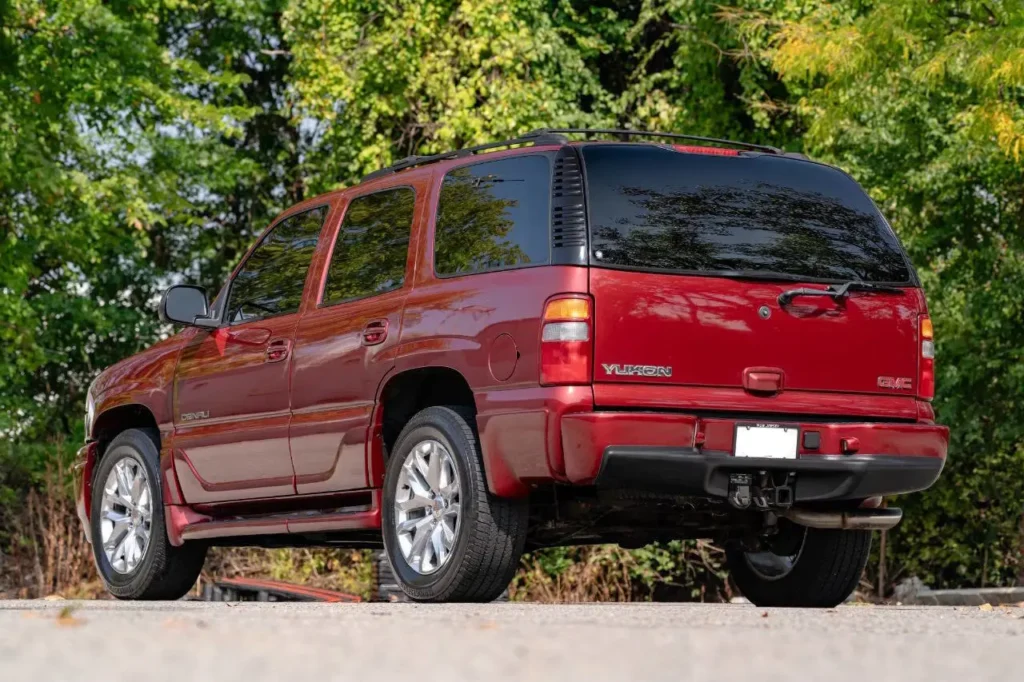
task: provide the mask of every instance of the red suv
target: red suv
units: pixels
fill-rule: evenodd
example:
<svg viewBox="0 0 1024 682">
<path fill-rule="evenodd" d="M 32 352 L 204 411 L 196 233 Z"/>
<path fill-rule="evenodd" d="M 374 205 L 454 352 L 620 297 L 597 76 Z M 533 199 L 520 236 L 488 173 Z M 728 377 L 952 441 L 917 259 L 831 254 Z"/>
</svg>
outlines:
<svg viewBox="0 0 1024 682">
<path fill-rule="evenodd" d="M 902 512 L 880 505 L 883 496 L 925 489 L 940 476 L 949 432 L 934 422 L 933 330 L 918 279 L 892 230 L 863 190 L 844 172 L 771 147 L 667 134 L 614 131 L 542 130 L 511 140 L 429 157 L 412 157 L 368 176 L 358 185 L 303 202 L 280 215 L 244 257 L 211 306 L 202 288 L 175 285 L 162 298 L 161 316 L 185 329 L 103 372 L 89 389 L 78 507 L 101 574 L 112 594 L 124 598 L 178 598 L 193 586 L 209 545 L 385 547 L 401 589 L 419 601 L 485 601 L 500 595 L 527 549 L 611 541 L 629 547 L 681 538 L 711 537 L 724 544 L 735 585 L 758 605 L 832 606 L 853 592 L 868 556 L 872 530 L 895 526 Z"/>
</svg>

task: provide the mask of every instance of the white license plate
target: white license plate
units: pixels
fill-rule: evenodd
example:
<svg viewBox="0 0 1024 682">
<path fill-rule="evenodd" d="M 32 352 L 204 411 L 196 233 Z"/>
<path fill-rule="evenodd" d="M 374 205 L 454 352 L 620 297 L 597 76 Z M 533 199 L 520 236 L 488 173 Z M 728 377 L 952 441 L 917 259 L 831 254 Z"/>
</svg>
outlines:
<svg viewBox="0 0 1024 682">
<path fill-rule="evenodd" d="M 745 424 L 740 424 L 736 426 L 735 449 L 735 457 L 749 457 L 791 459 L 796 459 L 799 433 L 799 429 L 795 426 L 789 427 L 777 425 Z"/>
</svg>

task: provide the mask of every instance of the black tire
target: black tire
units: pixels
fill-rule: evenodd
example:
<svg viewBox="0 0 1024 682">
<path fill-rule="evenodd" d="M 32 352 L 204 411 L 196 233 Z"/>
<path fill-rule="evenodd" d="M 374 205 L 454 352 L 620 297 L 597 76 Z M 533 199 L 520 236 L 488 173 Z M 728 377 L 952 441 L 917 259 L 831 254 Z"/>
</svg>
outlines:
<svg viewBox="0 0 1024 682">
<path fill-rule="evenodd" d="M 204 564 L 207 548 L 205 544 L 187 543 L 180 547 L 174 547 L 168 543 L 163 506 L 158 447 L 158 434 L 150 430 L 130 429 L 121 433 L 110 443 L 96 469 L 93 479 L 90 519 L 93 553 L 98 571 L 108 591 L 118 599 L 149 600 L 176 600 L 187 594 L 194 585 Z M 100 522 L 103 488 L 109 474 L 116 463 L 128 456 L 143 465 L 150 483 L 152 499 L 152 515 L 149 544 L 141 561 L 134 569 L 124 574 L 115 571 L 102 548 L 102 538 Z"/>
<path fill-rule="evenodd" d="M 488 491 L 472 412 L 462 407 L 433 406 L 418 412 L 405 426 L 390 457 L 384 481 L 383 539 L 396 583 L 412 600 L 430 602 L 489 602 L 499 597 L 509 584 L 519 564 L 526 538 L 528 508 L 526 500 L 498 498 Z M 461 485 L 459 528 L 448 560 L 434 572 L 424 575 L 412 568 L 404 558 L 398 544 L 394 506 L 401 466 L 414 446 L 425 439 L 434 439 L 446 447 L 455 460 Z"/>
<path fill-rule="evenodd" d="M 757 562 L 742 547 L 729 547 L 726 551 L 727 565 L 738 590 L 755 605 L 767 607 L 806 607 L 829 608 L 837 606 L 848 598 L 856 588 L 869 556 L 871 544 L 871 530 L 831 530 L 804 528 L 802 539 L 784 554 L 795 558 L 790 569 L 774 576 L 756 567 Z"/>
</svg>

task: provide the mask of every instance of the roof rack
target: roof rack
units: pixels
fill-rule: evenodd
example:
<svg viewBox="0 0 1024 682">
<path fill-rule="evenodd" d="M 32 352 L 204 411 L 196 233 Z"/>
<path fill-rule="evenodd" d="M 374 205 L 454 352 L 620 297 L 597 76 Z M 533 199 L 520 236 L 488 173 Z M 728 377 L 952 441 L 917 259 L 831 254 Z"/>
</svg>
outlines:
<svg viewBox="0 0 1024 682">
<path fill-rule="evenodd" d="M 654 137 L 700 141 L 727 145 L 769 153 L 781 155 L 785 154 L 784 150 L 773 146 L 748 143 L 718 138 L 682 134 L 621 129 L 597 129 L 577 128 L 549 129 L 545 128 L 532 131 L 524 136 L 564 134 L 575 134 L 592 135 L 596 134 L 615 135 L 626 137 L 635 136 Z"/>
<path fill-rule="evenodd" d="M 534 131 L 519 137 L 475 146 L 433 155 L 419 156 L 415 155 L 403 158 L 390 166 L 374 171 L 364 176 L 360 182 L 363 182 L 388 175 L 409 168 L 443 160 L 470 156 L 477 153 L 498 148 L 529 144 L 533 145 L 564 144 L 569 140 L 560 134 L 541 131 Z"/>
<path fill-rule="evenodd" d="M 505 147 L 530 144 L 534 145 L 561 144 L 568 142 L 564 134 L 603 135 L 616 135 L 624 137 L 639 136 L 700 141 L 733 146 L 772 154 L 787 155 L 783 150 L 772 146 L 747 143 L 717 138 L 671 133 L 617 129 L 595 129 L 577 128 L 549 129 L 545 128 L 532 131 L 519 137 L 431 155 L 406 157 L 389 166 L 372 172 L 364 176 L 360 182 L 364 182 L 381 177 L 409 168 L 444 160 L 470 156 L 480 152 Z"/>
</svg>

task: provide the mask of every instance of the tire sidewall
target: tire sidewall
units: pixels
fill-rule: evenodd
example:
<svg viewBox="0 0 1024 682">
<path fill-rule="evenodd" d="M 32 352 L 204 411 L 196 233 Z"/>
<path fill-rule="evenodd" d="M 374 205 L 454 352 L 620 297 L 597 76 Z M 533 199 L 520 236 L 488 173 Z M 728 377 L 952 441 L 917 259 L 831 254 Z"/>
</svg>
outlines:
<svg viewBox="0 0 1024 682">
<path fill-rule="evenodd" d="M 156 446 L 148 434 L 134 429 L 122 433 L 111 442 L 94 474 L 90 510 L 90 524 L 93 541 L 92 546 L 95 563 L 100 576 L 113 594 L 133 592 L 149 582 L 149 575 L 153 569 L 154 557 L 153 545 L 165 538 L 165 524 L 162 499 L 162 487 L 159 475 L 159 456 Z M 103 490 L 108 476 L 115 464 L 128 456 L 143 465 L 150 483 L 152 500 L 152 517 L 150 537 L 144 558 L 135 569 L 127 573 L 120 573 L 114 570 L 103 549 L 100 521 Z"/>
<path fill-rule="evenodd" d="M 827 530 L 807 528 L 800 552 L 791 570 L 783 576 L 769 579 L 751 566 L 742 547 L 736 546 L 726 547 L 726 558 L 733 582 L 740 592 L 755 605 L 789 607 L 834 607 L 847 598 L 855 589 L 870 553 L 871 533 L 865 530 Z M 833 563 L 838 551 L 846 558 L 840 564 Z"/>
<path fill-rule="evenodd" d="M 444 593 L 455 579 L 468 547 L 471 532 L 470 523 L 476 516 L 479 492 L 474 484 L 474 473 L 470 468 L 474 463 L 467 462 L 467 457 L 477 458 L 476 450 L 463 434 L 449 428 L 441 419 L 433 418 L 441 408 L 431 408 L 414 417 L 399 438 L 394 451 L 389 458 L 385 476 L 382 517 L 382 531 L 387 557 L 398 580 L 413 596 L 430 598 Z M 430 574 L 424 575 L 413 569 L 402 555 L 396 532 L 394 503 L 401 467 L 414 445 L 430 438 L 439 441 L 452 455 L 457 467 L 460 484 L 460 511 L 457 535 L 451 556 L 441 568 Z M 454 412 L 448 411 L 455 418 L 460 418 Z"/>
</svg>

